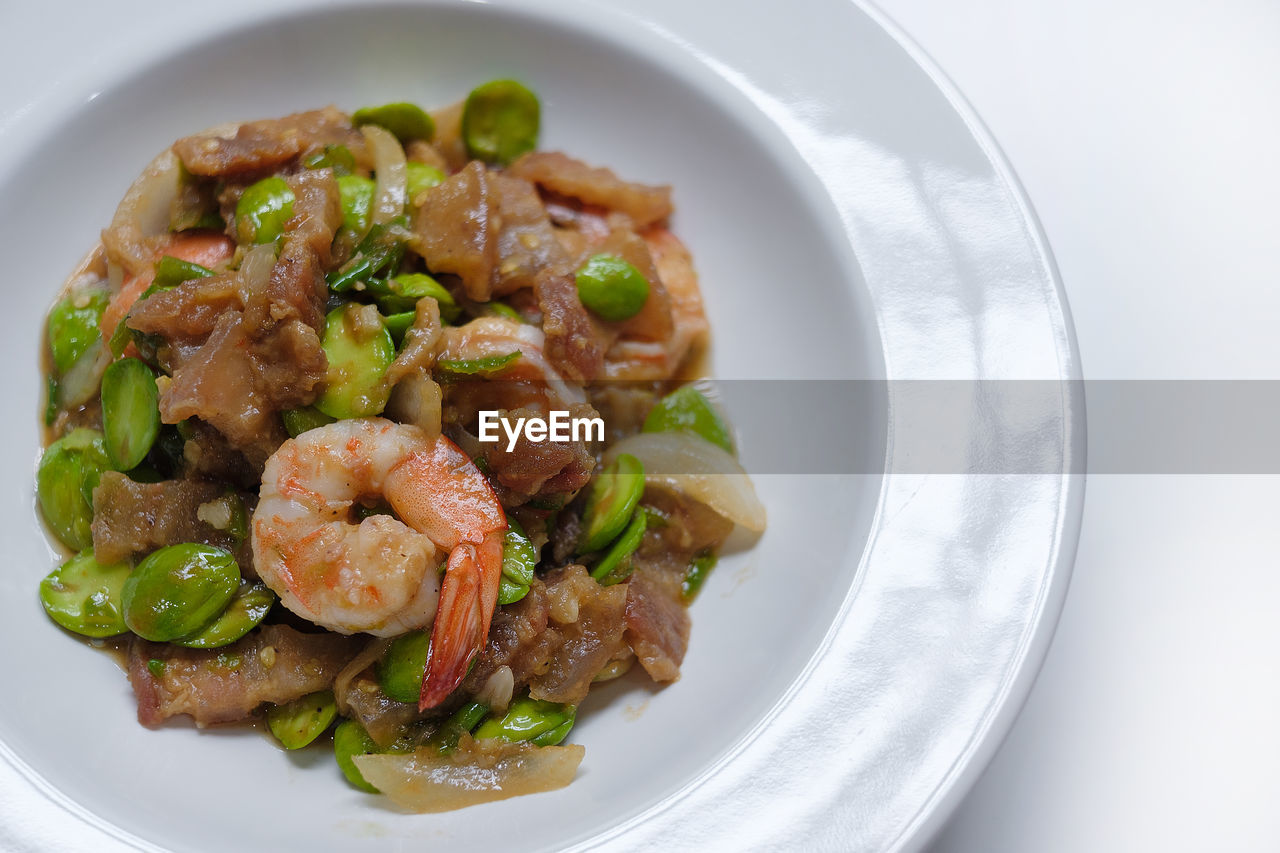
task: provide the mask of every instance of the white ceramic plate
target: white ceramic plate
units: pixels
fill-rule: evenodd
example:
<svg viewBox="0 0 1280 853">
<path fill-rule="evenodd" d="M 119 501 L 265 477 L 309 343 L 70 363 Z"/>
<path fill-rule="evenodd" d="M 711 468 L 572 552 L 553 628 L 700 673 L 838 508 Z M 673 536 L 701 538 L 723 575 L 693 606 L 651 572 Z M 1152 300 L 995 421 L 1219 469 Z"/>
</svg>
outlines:
<svg viewBox="0 0 1280 853">
<path fill-rule="evenodd" d="M 516 75 L 544 97 L 544 143 L 637 178 L 676 186 L 676 229 L 694 249 L 714 330 L 717 374 L 740 378 L 1079 378 L 1069 319 L 1043 238 L 1007 166 L 952 88 L 877 14 L 838 0 L 795 0 L 769 15 L 749 4 L 640 0 L 604 5 L 549 1 L 356 6 L 223 0 L 213 14 L 185 4 L 125 0 L 58 18 L 30 3 L 16 11 L 0 100 L 0 231 L 7 282 L 4 393 L 13 409 L 3 428 L 4 530 L 11 565 L 1 580 L 0 623 L 9 687 L 0 709 L 1 847 L 382 850 L 440 845 L 452 850 L 669 847 L 899 849 L 920 845 L 988 760 L 1030 685 L 1060 607 L 1076 539 L 1083 483 L 1063 474 L 943 476 L 901 474 L 895 385 L 849 422 L 848 470 L 889 470 L 891 476 L 771 475 L 757 480 L 771 523 L 758 545 L 725 559 L 694 608 L 694 634 L 682 681 L 661 691 L 631 679 L 590 698 L 572 738 L 588 747 L 580 777 L 566 790 L 435 816 L 402 815 L 342 784 L 326 755 L 285 756 L 253 733 L 139 728 L 128 684 L 116 667 L 50 626 L 37 604 L 35 586 L 55 561 L 35 519 L 32 494 L 40 388 L 35 364 L 41 320 L 59 282 L 97 235 L 132 176 L 171 139 L 209 125 L 336 103 L 347 108 L 394 99 L 445 104 L 486 78 Z M 1081 462 L 1083 406 L 1073 386 L 1064 386 L 1060 405 L 1032 426 L 975 415 L 952 436 L 973 469 L 1034 431 L 1062 472 Z M 745 459 L 788 435 L 760 434 L 743 411 Z"/>
</svg>

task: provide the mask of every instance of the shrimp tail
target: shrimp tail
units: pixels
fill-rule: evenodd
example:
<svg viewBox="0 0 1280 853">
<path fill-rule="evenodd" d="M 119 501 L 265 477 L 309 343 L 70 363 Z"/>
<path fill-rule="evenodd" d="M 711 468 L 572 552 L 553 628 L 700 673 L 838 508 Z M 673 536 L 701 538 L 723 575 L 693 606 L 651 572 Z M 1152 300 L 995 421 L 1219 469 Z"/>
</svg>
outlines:
<svg viewBox="0 0 1280 853">
<path fill-rule="evenodd" d="M 502 558 L 502 533 L 490 533 L 480 545 L 461 543 L 450 554 L 440 594 L 439 606 L 433 628 L 426 669 L 419 698 L 419 710 L 424 711 L 442 703 L 463 681 L 475 656 L 482 650 L 487 637 L 499 590 Z"/>
</svg>

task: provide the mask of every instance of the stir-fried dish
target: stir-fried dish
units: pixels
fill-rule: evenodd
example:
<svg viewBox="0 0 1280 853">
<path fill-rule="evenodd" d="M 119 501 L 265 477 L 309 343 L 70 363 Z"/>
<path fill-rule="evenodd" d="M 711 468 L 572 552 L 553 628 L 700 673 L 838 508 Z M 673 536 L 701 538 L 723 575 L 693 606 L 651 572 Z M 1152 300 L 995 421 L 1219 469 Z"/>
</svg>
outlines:
<svg viewBox="0 0 1280 853">
<path fill-rule="evenodd" d="M 762 531 L 765 518 L 719 410 L 689 382 L 709 331 L 690 255 L 668 228 L 670 188 L 633 183 L 560 153 L 537 151 L 540 101 L 520 83 L 500 79 L 433 113 L 403 102 L 345 113 L 333 108 L 221 127 L 178 140 L 135 180 L 96 247 L 66 285 L 48 318 L 46 446 L 37 473 L 38 504 L 52 534 L 74 554 L 39 586 L 43 606 L 62 628 L 124 650 L 140 723 L 150 727 L 184 714 L 201 726 L 262 719 L 285 749 L 302 749 L 331 733 L 337 764 L 351 784 L 418 811 L 436 811 L 569 784 L 584 754 L 566 740 L 590 688 L 639 667 L 657 683 L 677 679 L 691 630 L 687 610 L 735 524 Z"/>
</svg>

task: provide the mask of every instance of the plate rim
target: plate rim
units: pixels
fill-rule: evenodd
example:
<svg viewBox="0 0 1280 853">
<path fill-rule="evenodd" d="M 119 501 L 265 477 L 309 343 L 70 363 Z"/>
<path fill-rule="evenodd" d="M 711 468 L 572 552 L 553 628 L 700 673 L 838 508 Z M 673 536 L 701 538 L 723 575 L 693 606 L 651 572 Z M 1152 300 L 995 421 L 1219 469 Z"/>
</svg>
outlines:
<svg viewBox="0 0 1280 853">
<path fill-rule="evenodd" d="M 1009 674 L 999 699 L 966 753 L 957 757 L 951 773 L 941 782 L 910 828 L 905 829 L 896 848 L 905 851 L 921 851 L 934 841 L 983 775 L 1012 730 L 1042 671 L 1065 606 L 1080 541 L 1087 481 L 1084 473 L 1064 473 L 1051 579 L 1042 587 L 1035 627 L 1024 640 L 1015 669 Z M 1061 316 L 1059 360 L 1062 369 L 1064 408 L 1067 413 L 1065 443 L 1070 449 L 1069 471 L 1087 471 L 1088 443 L 1087 413 L 1082 357 L 1066 287 L 1045 228 L 1015 167 L 981 114 L 939 62 L 900 24 L 873 0 L 851 0 L 876 22 L 926 73 L 966 125 L 998 173 L 1016 204 L 1047 273 Z"/>
</svg>

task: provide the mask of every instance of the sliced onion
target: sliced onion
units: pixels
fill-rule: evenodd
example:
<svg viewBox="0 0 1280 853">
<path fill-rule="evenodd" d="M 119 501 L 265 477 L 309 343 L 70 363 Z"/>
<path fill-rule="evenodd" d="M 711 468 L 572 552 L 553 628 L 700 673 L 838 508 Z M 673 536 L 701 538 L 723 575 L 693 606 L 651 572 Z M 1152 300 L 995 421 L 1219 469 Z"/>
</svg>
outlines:
<svg viewBox="0 0 1280 853">
<path fill-rule="evenodd" d="M 753 531 L 764 531 L 766 524 L 766 513 L 756 494 L 749 475 L 732 455 L 692 433 L 675 431 L 637 434 L 621 440 L 610 448 L 603 459 L 607 465 L 623 452 L 635 456 L 644 466 L 646 483 L 672 489 L 704 504 L 724 517 Z"/>
<path fill-rule="evenodd" d="M 171 207 L 178 193 L 181 172 L 178 157 L 170 150 L 166 150 L 151 161 L 129 187 L 120 203 L 104 236 L 104 241 L 113 260 L 124 265 L 128 273 L 138 274 L 152 262 L 152 250 L 144 242 L 147 238 L 167 234 Z"/>
<path fill-rule="evenodd" d="M 152 160 L 130 186 L 118 206 L 103 239 L 111 262 L 110 276 L 114 292 L 118 292 L 123 273 L 138 274 L 151 267 L 154 261 L 153 246 L 147 244 L 147 239 L 166 236 L 169 232 L 172 210 L 178 196 L 182 173 L 180 160 L 172 149 L 167 149 Z M 235 135 L 239 124 L 221 124 L 204 131 L 200 136 L 229 138 Z M 123 265 L 125 269 L 121 271 L 117 265 Z"/>
<path fill-rule="evenodd" d="M 117 208 L 111 223 L 112 228 L 129 223 L 136 225 L 144 236 L 154 236 L 168 233 L 171 207 L 177 195 L 181 172 L 178 157 L 169 149 L 154 158 L 130 186 Z"/>
<path fill-rule="evenodd" d="M 461 747 L 452 755 L 442 756 L 430 748 L 407 754 L 373 754 L 353 757 L 362 776 L 399 806 L 412 812 L 429 813 L 449 811 L 480 803 L 562 788 L 572 782 L 586 750 L 580 745 L 538 747 L 525 743 L 510 744 L 495 740 Z"/>
<path fill-rule="evenodd" d="M 247 304 L 253 294 L 264 291 L 268 282 L 270 274 L 276 262 L 275 246 L 272 242 L 255 246 L 246 253 L 240 264 L 238 282 L 239 295 L 243 304 Z"/>
<path fill-rule="evenodd" d="M 396 137 L 386 130 L 376 125 L 368 124 L 361 128 L 373 154 L 375 174 L 375 189 L 370 212 L 370 219 L 373 224 L 385 225 L 404 213 L 407 193 L 407 171 L 405 154 Z"/>
<path fill-rule="evenodd" d="M 421 428 L 431 440 L 440 435 L 442 422 L 442 390 L 426 371 L 420 370 L 405 377 L 394 386 L 386 410 L 388 414 L 403 423 L 410 423 Z"/>
<path fill-rule="evenodd" d="M 103 375 L 112 360 L 111 353 L 103 343 L 101 336 L 96 336 L 89 346 L 62 378 L 58 381 L 58 403 L 61 408 L 72 410 L 86 403 L 99 392 Z"/>
<path fill-rule="evenodd" d="M 393 640 L 384 638 L 379 638 L 372 641 L 345 667 L 341 670 L 335 679 L 333 690 L 338 711 L 345 716 L 352 716 L 350 705 L 346 699 L 352 680 L 376 661 L 381 658 Z"/>
</svg>

